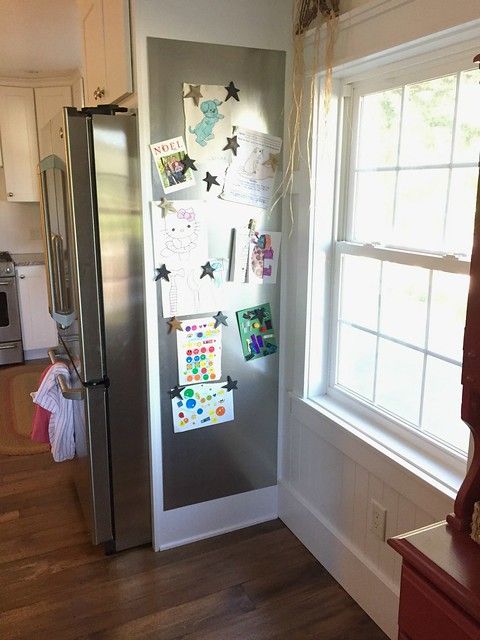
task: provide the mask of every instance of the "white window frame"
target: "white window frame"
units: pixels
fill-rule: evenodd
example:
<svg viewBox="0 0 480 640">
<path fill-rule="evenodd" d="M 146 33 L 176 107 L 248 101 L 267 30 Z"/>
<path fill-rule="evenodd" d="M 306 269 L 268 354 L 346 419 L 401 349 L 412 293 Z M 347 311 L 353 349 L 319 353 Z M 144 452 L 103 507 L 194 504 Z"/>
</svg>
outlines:
<svg viewBox="0 0 480 640">
<path fill-rule="evenodd" d="M 310 231 L 311 273 L 309 280 L 309 295 L 306 344 L 304 398 L 310 408 L 315 408 L 328 418 L 336 417 L 338 424 L 342 424 L 370 442 L 374 442 L 414 467 L 435 484 L 444 486 L 448 490 L 456 490 L 465 472 L 466 456 L 445 446 L 440 442 L 415 428 L 410 427 L 332 386 L 332 372 L 336 364 L 331 352 L 336 346 L 336 334 L 338 323 L 338 288 L 333 284 L 339 271 L 339 256 L 333 251 L 338 238 L 347 237 L 345 222 L 348 216 L 340 216 L 340 210 L 345 203 L 349 182 L 343 177 L 353 171 L 350 165 L 350 154 L 355 152 L 355 141 L 348 141 L 349 120 L 352 116 L 352 87 L 357 82 L 363 89 L 370 85 L 376 90 L 458 72 L 474 66 L 464 62 L 472 60 L 477 48 L 476 41 L 466 39 L 440 49 L 439 45 L 425 48 L 413 46 L 400 52 L 381 54 L 376 61 L 367 60 L 355 65 L 344 65 L 334 70 L 334 94 L 332 98 L 332 112 L 327 119 L 320 112 L 321 98 L 317 98 L 317 117 L 313 139 L 312 219 Z M 423 253 L 420 266 L 456 273 L 469 273 L 469 261 L 443 255 Z M 416 254 L 401 249 L 361 245 L 362 255 L 383 259 L 388 251 L 389 261 L 405 262 L 406 253 L 412 264 L 419 264 Z M 333 175 L 329 175 L 328 163 L 336 160 Z M 359 244 L 344 241 L 343 248 L 354 245 L 358 251 Z M 318 317 L 322 317 L 323 332 L 319 332 Z M 319 77 L 318 92 L 320 96 L 323 77 Z M 325 209 L 330 207 L 331 211 L 328 223 Z M 327 150 L 318 148 L 322 143 Z"/>
</svg>

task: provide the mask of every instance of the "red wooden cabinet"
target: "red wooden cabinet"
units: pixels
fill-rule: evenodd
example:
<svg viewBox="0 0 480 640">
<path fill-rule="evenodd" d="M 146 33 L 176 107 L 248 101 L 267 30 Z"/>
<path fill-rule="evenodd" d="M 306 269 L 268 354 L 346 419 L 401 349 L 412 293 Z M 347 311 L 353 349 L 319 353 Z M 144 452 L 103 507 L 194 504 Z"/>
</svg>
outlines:
<svg viewBox="0 0 480 640">
<path fill-rule="evenodd" d="M 445 521 L 389 540 L 389 544 L 403 557 L 399 615 L 399 640 L 480 640 L 480 547 L 464 533 L 448 526 Z"/>
</svg>

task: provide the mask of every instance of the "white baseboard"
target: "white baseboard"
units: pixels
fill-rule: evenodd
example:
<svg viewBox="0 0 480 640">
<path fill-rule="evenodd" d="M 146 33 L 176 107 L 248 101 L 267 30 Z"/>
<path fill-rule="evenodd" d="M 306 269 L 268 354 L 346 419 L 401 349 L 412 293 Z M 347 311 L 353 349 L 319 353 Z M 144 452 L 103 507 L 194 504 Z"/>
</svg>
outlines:
<svg viewBox="0 0 480 640">
<path fill-rule="evenodd" d="M 232 531 L 278 518 L 277 497 L 277 486 L 265 488 L 163 512 L 160 519 L 160 546 L 157 550 L 165 550 Z"/>
<path fill-rule="evenodd" d="M 278 482 L 278 498 L 279 516 L 282 520 L 338 582 L 375 622 L 390 639 L 396 640 L 398 632 L 397 623 L 399 598 L 396 587 L 371 563 L 367 557 L 339 532 L 315 509 L 305 501 L 295 489 L 284 482 Z"/>
</svg>

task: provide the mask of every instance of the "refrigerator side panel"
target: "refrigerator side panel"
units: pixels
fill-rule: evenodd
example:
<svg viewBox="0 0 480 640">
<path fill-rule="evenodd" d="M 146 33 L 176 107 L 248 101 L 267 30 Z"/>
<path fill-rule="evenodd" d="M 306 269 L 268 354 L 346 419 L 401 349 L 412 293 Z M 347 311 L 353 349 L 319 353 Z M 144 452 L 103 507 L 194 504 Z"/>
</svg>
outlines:
<svg viewBox="0 0 480 640">
<path fill-rule="evenodd" d="M 67 181 L 68 188 L 65 206 L 69 216 L 68 225 L 70 236 L 70 266 L 73 306 L 75 320 L 68 328 L 60 332 L 61 341 L 71 361 L 74 386 L 80 386 L 81 382 L 104 381 L 105 369 L 103 342 L 101 288 L 98 254 L 98 234 L 96 220 L 96 205 L 90 123 L 88 118 L 65 111 L 64 127 L 66 147 Z M 109 453 L 108 414 L 107 392 L 104 385 L 93 386 L 86 383 L 84 399 L 76 417 L 76 450 L 77 454 L 74 480 L 89 527 L 93 544 L 112 541 L 113 532 Z"/>
<path fill-rule="evenodd" d="M 139 190 L 139 172 L 136 116 L 130 115 L 104 116 L 94 114 L 92 121 L 95 156 L 95 175 L 97 190 L 99 237 L 103 297 L 105 356 L 109 387 L 108 391 L 112 494 L 115 532 L 115 545 L 117 550 L 146 543 L 151 540 L 150 478 L 144 314 L 143 249 L 142 223 Z"/>
</svg>

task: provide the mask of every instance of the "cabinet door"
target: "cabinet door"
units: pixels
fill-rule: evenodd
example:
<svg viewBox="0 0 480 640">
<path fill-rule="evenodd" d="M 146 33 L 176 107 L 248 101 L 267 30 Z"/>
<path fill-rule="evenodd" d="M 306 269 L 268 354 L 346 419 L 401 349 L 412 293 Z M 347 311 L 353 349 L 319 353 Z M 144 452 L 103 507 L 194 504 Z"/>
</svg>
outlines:
<svg viewBox="0 0 480 640">
<path fill-rule="evenodd" d="M 38 151 L 33 89 L 20 87 L 8 87 L 2 86 L 0 90 L 0 129 L 7 196 L 7 200 L 13 202 L 39 201 L 37 173 Z"/>
<path fill-rule="evenodd" d="M 57 336 L 56 325 L 49 314 L 46 275 L 44 265 L 36 265 L 34 266 L 17 267 L 17 277 L 19 296 L 20 317 L 22 330 L 23 347 L 25 351 L 40 349 L 47 349 L 57 344 L 58 340 Z"/>
<path fill-rule="evenodd" d="M 106 75 L 104 33 L 103 11 L 102 0 L 94 0 L 88 8 L 83 19 L 84 52 L 85 62 L 86 87 L 85 104 L 91 107 L 97 103 L 104 103 L 108 102 L 105 95 L 106 89 Z M 103 91 L 103 96 L 97 97 L 98 93 Z"/>
<path fill-rule="evenodd" d="M 132 67 L 129 2 L 128 0 L 103 0 L 104 33 L 105 49 L 106 77 L 107 82 L 106 87 L 105 102 L 112 103 L 117 103 L 132 92 Z"/>
<path fill-rule="evenodd" d="M 44 87 L 35 89 L 35 103 L 37 119 L 37 127 L 39 139 L 39 147 L 40 159 L 50 155 L 51 151 L 45 130 L 45 128 L 51 119 L 58 115 L 63 106 L 72 106 L 72 94 L 70 86 L 60 86 L 58 87 Z"/>
</svg>

